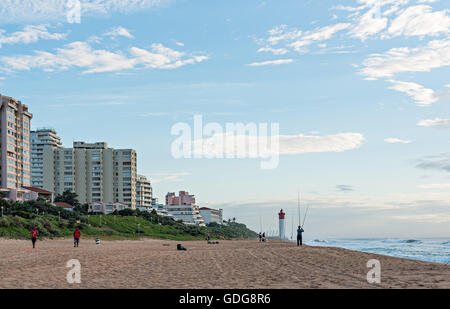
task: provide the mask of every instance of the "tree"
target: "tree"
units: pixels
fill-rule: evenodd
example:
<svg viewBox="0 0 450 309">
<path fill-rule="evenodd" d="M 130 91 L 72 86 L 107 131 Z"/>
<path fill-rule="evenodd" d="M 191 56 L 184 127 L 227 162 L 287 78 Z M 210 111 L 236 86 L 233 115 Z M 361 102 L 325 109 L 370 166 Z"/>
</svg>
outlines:
<svg viewBox="0 0 450 309">
<path fill-rule="evenodd" d="M 77 198 L 78 198 L 78 195 L 74 192 L 67 190 L 68 191 L 64 191 L 62 195 L 57 195 L 55 199 L 55 202 L 64 202 L 76 207 L 80 206 L 80 204 Z"/>
</svg>

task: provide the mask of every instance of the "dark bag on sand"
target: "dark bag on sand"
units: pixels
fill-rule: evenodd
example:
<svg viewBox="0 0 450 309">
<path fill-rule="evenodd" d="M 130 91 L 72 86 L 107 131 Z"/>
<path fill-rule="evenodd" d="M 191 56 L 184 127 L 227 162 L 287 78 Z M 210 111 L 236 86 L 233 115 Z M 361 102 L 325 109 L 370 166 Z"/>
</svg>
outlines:
<svg viewBox="0 0 450 309">
<path fill-rule="evenodd" d="M 187 249 L 182 246 L 181 244 L 177 244 L 177 250 L 182 250 L 186 251 Z"/>
</svg>

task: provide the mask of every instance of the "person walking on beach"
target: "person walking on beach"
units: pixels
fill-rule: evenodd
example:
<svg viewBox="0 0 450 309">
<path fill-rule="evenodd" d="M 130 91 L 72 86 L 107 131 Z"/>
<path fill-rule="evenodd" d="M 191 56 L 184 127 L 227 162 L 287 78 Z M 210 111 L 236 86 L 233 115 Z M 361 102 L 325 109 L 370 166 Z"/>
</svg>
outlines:
<svg viewBox="0 0 450 309">
<path fill-rule="evenodd" d="M 262 242 L 265 242 L 265 232 L 263 232 L 262 235 Z"/>
<path fill-rule="evenodd" d="M 35 244 L 38 236 L 38 231 L 36 227 L 37 226 L 33 226 L 32 230 L 31 231 L 31 237 L 33 249 L 35 248 Z"/>
<path fill-rule="evenodd" d="M 78 227 L 77 227 L 74 232 L 73 234 L 74 238 L 74 247 L 78 247 L 79 245 L 79 241 L 81 233 Z"/>
<path fill-rule="evenodd" d="M 262 235 L 260 231 L 258 237 L 259 235 L 259 242 L 263 241 L 262 240 Z"/>
<path fill-rule="evenodd" d="M 302 246 L 302 234 L 304 231 L 302 227 L 300 226 L 298 226 L 297 233 L 297 246 Z"/>
</svg>

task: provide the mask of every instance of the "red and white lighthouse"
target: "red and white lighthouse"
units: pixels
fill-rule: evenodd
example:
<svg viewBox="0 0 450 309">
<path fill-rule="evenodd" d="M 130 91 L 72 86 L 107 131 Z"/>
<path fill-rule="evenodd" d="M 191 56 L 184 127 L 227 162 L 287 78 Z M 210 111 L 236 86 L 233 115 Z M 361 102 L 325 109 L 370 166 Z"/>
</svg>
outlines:
<svg viewBox="0 0 450 309">
<path fill-rule="evenodd" d="M 279 236 L 281 240 L 285 239 L 285 212 L 284 214 L 283 209 L 281 209 L 278 215 L 279 217 Z"/>
</svg>

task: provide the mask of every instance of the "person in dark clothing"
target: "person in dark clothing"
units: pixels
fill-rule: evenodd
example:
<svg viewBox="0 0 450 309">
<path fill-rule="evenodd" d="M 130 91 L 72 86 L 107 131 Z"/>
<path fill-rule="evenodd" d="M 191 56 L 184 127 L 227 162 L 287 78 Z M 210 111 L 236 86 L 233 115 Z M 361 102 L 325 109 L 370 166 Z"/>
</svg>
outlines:
<svg viewBox="0 0 450 309">
<path fill-rule="evenodd" d="M 78 247 L 79 245 L 79 241 L 81 233 L 79 229 L 80 228 L 76 228 L 76 229 L 73 234 L 74 238 L 74 247 Z"/>
<path fill-rule="evenodd" d="M 302 234 L 304 231 L 302 227 L 300 226 L 298 226 L 297 233 L 297 246 L 302 246 Z"/>
<path fill-rule="evenodd" d="M 260 231 L 259 236 L 259 240 L 261 243 L 262 239 L 262 235 Z"/>
<path fill-rule="evenodd" d="M 38 231 L 36 227 L 37 226 L 33 226 L 32 230 L 31 231 L 31 236 L 32 244 L 33 248 L 35 248 L 35 244 L 38 237 Z"/>
<path fill-rule="evenodd" d="M 265 232 L 263 232 L 262 235 L 262 242 L 265 242 Z"/>
</svg>

